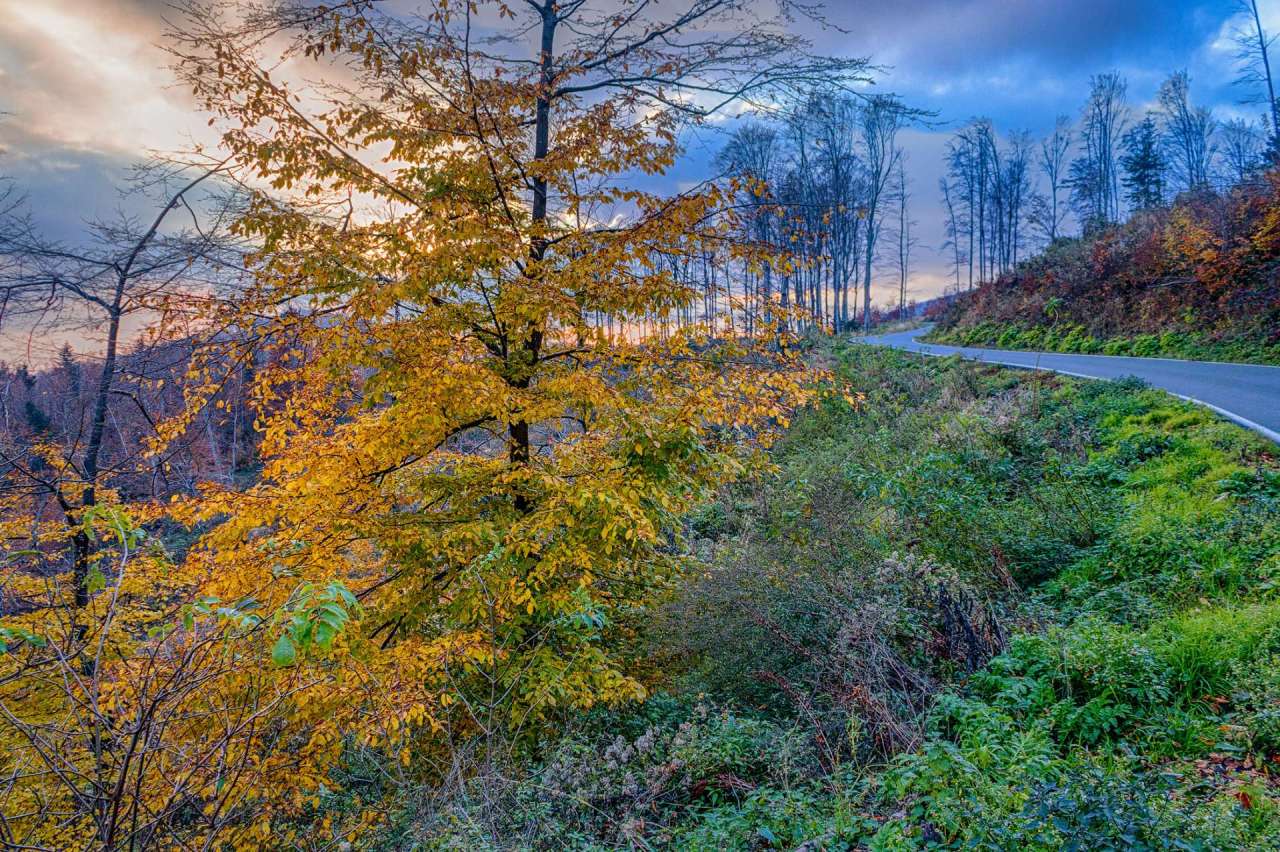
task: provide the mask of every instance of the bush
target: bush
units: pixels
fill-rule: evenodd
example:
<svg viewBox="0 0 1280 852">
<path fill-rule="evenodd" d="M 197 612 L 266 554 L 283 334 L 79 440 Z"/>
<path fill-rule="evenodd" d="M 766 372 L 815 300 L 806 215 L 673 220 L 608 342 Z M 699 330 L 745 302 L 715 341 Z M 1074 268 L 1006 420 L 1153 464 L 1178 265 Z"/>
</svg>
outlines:
<svg viewBox="0 0 1280 852">
<path fill-rule="evenodd" d="M 834 396 L 813 407 L 775 449 L 772 475 L 733 486 L 685 520 L 689 567 L 662 608 L 644 614 L 634 653 L 660 662 L 651 681 L 659 694 L 640 705 L 566 716 L 564 736 L 503 768 L 417 800 L 392 845 L 432 848 L 772 848 L 845 849 L 1276 848 L 1280 810 L 1258 767 L 1280 748 L 1280 509 L 1271 452 L 1250 436 L 1134 380 L 1107 383 L 1027 376 L 952 360 L 921 361 L 904 354 L 851 346 L 833 351 L 840 375 L 866 402 L 856 407 Z M 1063 322 L 1053 333 L 1058 345 L 1088 346 L 1084 331 Z M 965 333 L 999 337 L 1010 329 L 990 323 Z M 1189 344 L 1162 336 L 1159 346 Z"/>
</svg>

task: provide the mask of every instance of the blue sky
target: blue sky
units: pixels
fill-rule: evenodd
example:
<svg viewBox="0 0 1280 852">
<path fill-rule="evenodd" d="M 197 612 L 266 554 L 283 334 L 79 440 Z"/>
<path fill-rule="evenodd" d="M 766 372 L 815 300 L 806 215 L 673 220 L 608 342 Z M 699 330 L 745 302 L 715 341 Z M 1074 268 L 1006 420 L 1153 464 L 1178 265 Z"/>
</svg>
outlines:
<svg viewBox="0 0 1280 852">
<path fill-rule="evenodd" d="M 827 36 L 821 40 L 829 49 L 843 46 L 891 66 L 884 83 L 921 106 L 939 111 L 945 119 L 985 114 L 1001 125 L 1048 127 L 1058 112 L 1076 113 L 1092 73 L 1117 69 L 1127 76 L 1137 98 L 1152 95 L 1167 72 L 1186 67 L 1200 85 L 1196 88 L 1212 100 L 1232 99 L 1225 90 L 1234 74 L 1223 51 L 1214 48 L 1233 9 L 1233 1 L 1145 0 L 903 0 L 890 4 L 831 3 L 831 17 L 851 30 L 848 40 Z"/>
<path fill-rule="evenodd" d="M 1093 73 L 1116 70 L 1128 78 L 1131 103 L 1139 114 L 1170 71 L 1186 68 L 1191 75 L 1193 97 L 1224 117 L 1259 114 L 1260 107 L 1236 105 L 1242 93 L 1230 84 L 1237 74 L 1227 36 L 1235 0 L 897 0 L 893 2 L 828 1 L 826 14 L 835 28 L 808 31 L 818 52 L 867 57 L 884 68 L 878 87 L 902 95 L 910 104 L 937 112 L 937 124 L 905 133 L 920 241 L 911 290 L 922 299 L 936 293 L 946 280 L 941 211 L 936 189 L 946 137 L 971 116 L 989 116 L 1001 131 L 1022 130 L 1043 134 L 1060 114 L 1077 115 Z M 85 218 L 109 213 L 124 202 L 115 193 L 128 165 L 152 149 L 177 150 L 205 137 L 204 119 L 193 110 L 185 93 L 172 85 L 159 48 L 165 0 L 0 0 L 0 110 L 10 115 L 0 120 L 0 171 L 13 175 L 28 193 L 35 215 L 52 232 L 71 239 Z M 688 170 L 700 171 L 716 141 L 715 137 L 692 141 Z M 1274 29 L 1280 30 L 1280 0 L 1263 0 L 1263 13 Z"/>
</svg>

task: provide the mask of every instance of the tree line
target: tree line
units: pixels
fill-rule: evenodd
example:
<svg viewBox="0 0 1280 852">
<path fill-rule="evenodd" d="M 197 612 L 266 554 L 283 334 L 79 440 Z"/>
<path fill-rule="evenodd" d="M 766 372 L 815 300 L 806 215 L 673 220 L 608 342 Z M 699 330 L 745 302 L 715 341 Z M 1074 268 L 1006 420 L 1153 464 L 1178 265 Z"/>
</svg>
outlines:
<svg viewBox="0 0 1280 852">
<path fill-rule="evenodd" d="M 1280 152 L 1280 111 L 1275 98 L 1269 51 L 1272 39 L 1262 24 L 1255 0 L 1242 0 L 1234 37 L 1242 72 L 1237 81 L 1244 102 L 1265 106 L 1259 119 L 1219 119 L 1210 108 L 1194 102 L 1190 76 L 1184 69 L 1171 73 L 1160 86 L 1153 107 L 1139 115 L 1129 101 L 1127 80 L 1115 71 L 1092 76 L 1089 91 L 1078 118 L 1060 115 L 1046 137 L 1036 140 L 1023 130 L 1000 136 L 989 119 L 975 118 L 955 133 L 947 148 L 947 172 L 938 185 L 945 215 L 945 248 L 952 268 L 952 287 L 961 291 L 1010 271 L 1029 251 L 1066 236 L 1070 218 L 1085 235 L 1121 222 L 1123 215 L 1166 205 L 1185 193 L 1211 192 L 1258 180 Z"/>
</svg>

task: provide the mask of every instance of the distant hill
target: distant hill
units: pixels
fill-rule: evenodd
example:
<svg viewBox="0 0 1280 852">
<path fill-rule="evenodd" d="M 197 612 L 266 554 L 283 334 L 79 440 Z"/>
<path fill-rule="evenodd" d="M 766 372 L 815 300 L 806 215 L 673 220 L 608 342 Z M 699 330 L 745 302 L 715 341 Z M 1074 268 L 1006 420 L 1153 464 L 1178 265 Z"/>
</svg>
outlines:
<svg viewBox="0 0 1280 852">
<path fill-rule="evenodd" d="M 1280 172 L 1274 171 L 1223 194 L 1211 192 L 1184 196 L 1169 207 L 1137 212 L 1127 222 L 1081 238 L 1060 240 L 998 280 L 982 285 L 933 312 L 939 324 L 931 338 L 940 342 L 1020 348 L 1280 363 Z"/>
</svg>

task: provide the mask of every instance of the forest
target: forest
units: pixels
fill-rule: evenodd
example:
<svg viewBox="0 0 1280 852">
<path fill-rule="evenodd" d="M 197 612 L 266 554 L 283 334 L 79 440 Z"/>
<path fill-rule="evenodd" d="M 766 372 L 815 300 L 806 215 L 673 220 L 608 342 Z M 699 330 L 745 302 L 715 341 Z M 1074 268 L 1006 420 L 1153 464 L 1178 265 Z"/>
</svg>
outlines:
<svg viewBox="0 0 1280 852">
<path fill-rule="evenodd" d="M 1280 108 L 1270 92 L 1269 36 L 1254 4 L 1234 18 L 1245 94 L 1268 104 L 1261 121 L 1220 120 L 1194 101 L 1187 71 L 1169 73 L 1150 112 L 1137 120 L 1118 71 L 1093 74 L 1079 119 L 1059 118 L 1046 138 L 944 115 L 889 90 L 875 58 L 825 54 L 813 45 L 833 10 L 807 0 L 428 0 L 412 12 L 375 0 L 179 0 L 163 14 L 165 70 L 215 137 L 135 162 L 116 214 L 79 221 L 77 236 L 54 234 L 19 179 L 0 177 L 0 330 L 26 339 L 0 366 L 0 847 L 17 849 L 796 849 L 1268 849 L 1280 847 L 1280 467 L 1275 445 L 1138 381 L 1097 382 L 887 351 L 852 334 L 916 318 L 923 193 L 913 185 L 911 135 L 950 124 L 939 186 L 948 292 L 930 306 L 935 339 L 999 345 L 1280 362 Z"/>
</svg>

